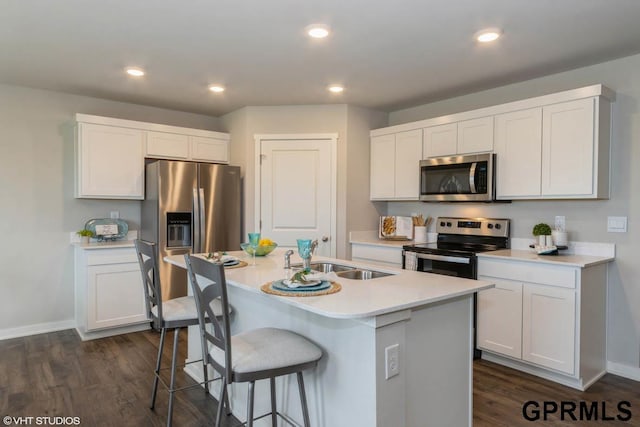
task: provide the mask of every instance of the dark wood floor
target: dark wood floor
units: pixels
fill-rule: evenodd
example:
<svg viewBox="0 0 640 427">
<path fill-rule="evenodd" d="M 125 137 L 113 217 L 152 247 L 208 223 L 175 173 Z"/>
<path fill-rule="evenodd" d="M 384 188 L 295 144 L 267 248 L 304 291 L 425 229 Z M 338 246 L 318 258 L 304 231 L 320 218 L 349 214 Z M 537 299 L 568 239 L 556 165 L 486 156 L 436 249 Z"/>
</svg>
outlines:
<svg viewBox="0 0 640 427">
<path fill-rule="evenodd" d="M 160 387 L 155 412 L 148 409 L 154 361 L 160 334 L 150 331 L 82 342 L 73 330 L 0 341 L 0 416 L 48 416 L 80 417 L 82 426 L 164 426 L 166 421 L 167 393 Z M 474 369 L 474 427 L 560 426 L 640 426 L 640 383 L 608 374 L 585 393 L 484 361 L 476 361 Z M 616 420 L 592 422 L 568 419 L 562 422 L 558 413 L 549 416 L 547 420 L 529 421 L 523 417 L 522 407 L 528 401 L 537 401 L 542 408 L 544 401 L 559 402 L 598 402 L 599 417 L 602 418 L 602 401 L 608 418 L 629 415 L 618 410 L 618 402 L 629 401 L 630 407 L 623 407 L 631 413 L 631 419 L 625 422 Z M 201 390 L 195 388 L 177 393 L 174 408 L 174 423 L 176 427 L 213 425 L 216 403 Z M 178 385 L 190 384 L 194 382 L 180 371 L 178 378 Z M 165 346 L 164 362 L 167 367 L 170 359 L 169 346 Z M 228 417 L 222 426 L 227 427 L 238 421 Z M 185 357 L 186 347 L 184 339 L 180 356 Z M 529 411 L 528 416 L 533 417 L 536 413 Z"/>
</svg>

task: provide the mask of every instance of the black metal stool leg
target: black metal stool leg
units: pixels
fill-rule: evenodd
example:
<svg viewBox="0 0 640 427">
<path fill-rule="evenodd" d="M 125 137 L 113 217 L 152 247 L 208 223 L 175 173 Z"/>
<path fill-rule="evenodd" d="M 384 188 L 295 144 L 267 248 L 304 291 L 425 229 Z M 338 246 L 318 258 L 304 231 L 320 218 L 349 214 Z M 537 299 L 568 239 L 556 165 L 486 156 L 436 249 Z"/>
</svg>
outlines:
<svg viewBox="0 0 640 427">
<path fill-rule="evenodd" d="M 251 381 L 249 382 L 248 391 L 247 416 L 247 418 L 246 427 L 252 427 L 253 425 L 253 420 L 254 398 L 254 391 L 255 381 Z"/>
<path fill-rule="evenodd" d="M 272 427 L 276 427 L 277 425 L 276 391 L 275 382 L 275 378 L 271 377 L 273 378 L 270 378 L 270 385 L 271 407 L 271 411 Z"/>
<path fill-rule="evenodd" d="M 168 413 L 167 416 L 167 427 L 171 427 L 172 423 L 173 402 L 174 398 L 175 388 L 175 377 L 177 361 L 177 353 L 179 340 L 179 336 L 180 328 L 174 328 L 174 339 L 172 359 L 171 373 L 171 377 L 169 391 Z"/>
<path fill-rule="evenodd" d="M 308 409 L 307 404 L 303 378 L 302 372 L 298 372 L 297 375 L 299 391 L 300 396 L 303 415 L 304 421 L 304 427 L 310 427 L 310 421 Z"/>
</svg>

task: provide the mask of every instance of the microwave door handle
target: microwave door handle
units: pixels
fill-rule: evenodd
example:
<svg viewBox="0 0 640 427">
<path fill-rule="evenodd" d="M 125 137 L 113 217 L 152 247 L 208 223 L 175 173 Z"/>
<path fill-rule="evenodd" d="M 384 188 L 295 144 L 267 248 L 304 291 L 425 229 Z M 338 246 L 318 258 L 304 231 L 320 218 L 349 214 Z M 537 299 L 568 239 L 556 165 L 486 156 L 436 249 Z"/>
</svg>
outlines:
<svg viewBox="0 0 640 427">
<path fill-rule="evenodd" d="M 475 178 L 477 165 L 477 162 L 473 162 L 470 169 L 469 176 L 470 191 L 473 195 L 477 193 L 475 182 Z"/>
<path fill-rule="evenodd" d="M 470 259 L 464 257 L 446 256 L 442 255 L 430 254 L 416 253 L 416 257 L 420 259 L 448 262 L 460 264 L 470 264 Z"/>
</svg>

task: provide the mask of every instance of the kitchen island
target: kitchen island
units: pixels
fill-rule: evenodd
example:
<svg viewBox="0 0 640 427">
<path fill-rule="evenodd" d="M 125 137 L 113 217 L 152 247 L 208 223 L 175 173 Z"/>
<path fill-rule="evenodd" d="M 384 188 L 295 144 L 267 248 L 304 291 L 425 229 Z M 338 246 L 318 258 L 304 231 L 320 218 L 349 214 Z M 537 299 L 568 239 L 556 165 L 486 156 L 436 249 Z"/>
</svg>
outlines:
<svg viewBox="0 0 640 427">
<path fill-rule="evenodd" d="M 260 288 L 264 283 L 284 278 L 284 250 L 279 249 L 268 256 L 256 258 L 257 265 L 226 269 L 229 297 L 234 310 L 231 327 L 232 333 L 260 327 L 272 326 L 293 330 L 317 343 L 323 349 L 324 355 L 316 369 L 304 372 L 312 426 L 322 427 L 371 427 L 472 426 L 472 412 L 473 293 L 493 287 L 491 283 L 376 266 L 318 257 L 313 261 L 329 261 L 339 264 L 363 267 L 386 272 L 392 275 L 369 280 L 338 279 L 343 289 L 335 294 L 309 297 L 284 297 L 263 293 Z M 301 418 L 295 377 L 278 380 L 278 409 L 296 419 Z M 231 406 L 235 416 L 244 421 L 246 410 L 246 384 L 235 384 L 230 387 Z M 256 415 L 269 411 L 268 382 L 256 384 Z M 191 360 L 201 358 L 200 342 L 196 327 L 190 327 L 188 356 Z M 197 364 L 191 364 L 187 372 L 198 381 L 203 377 Z M 184 259 L 180 256 L 165 257 L 165 261 L 184 267 Z M 233 253 L 251 263 L 251 259 L 242 253 Z M 212 394 L 217 395 L 218 385 L 212 387 Z"/>
</svg>

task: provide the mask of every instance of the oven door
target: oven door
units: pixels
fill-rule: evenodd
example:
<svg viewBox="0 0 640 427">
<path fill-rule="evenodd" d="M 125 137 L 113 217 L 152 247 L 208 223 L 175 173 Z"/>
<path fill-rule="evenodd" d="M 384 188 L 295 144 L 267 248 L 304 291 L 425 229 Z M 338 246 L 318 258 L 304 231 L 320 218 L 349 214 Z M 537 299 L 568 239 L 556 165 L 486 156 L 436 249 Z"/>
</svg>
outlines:
<svg viewBox="0 0 640 427">
<path fill-rule="evenodd" d="M 429 253 L 424 253 L 408 251 L 404 251 L 403 262 L 405 269 L 470 279 L 476 279 L 476 265 L 475 256 L 471 255 L 467 256 L 457 256 Z"/>
</svg>

